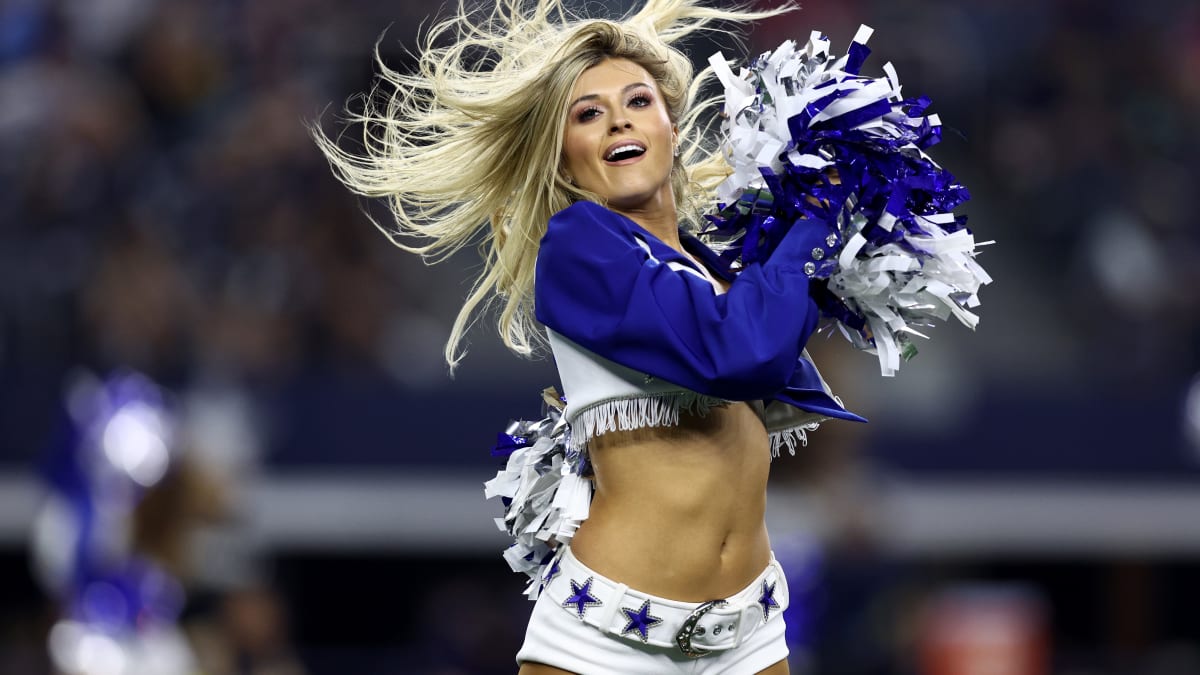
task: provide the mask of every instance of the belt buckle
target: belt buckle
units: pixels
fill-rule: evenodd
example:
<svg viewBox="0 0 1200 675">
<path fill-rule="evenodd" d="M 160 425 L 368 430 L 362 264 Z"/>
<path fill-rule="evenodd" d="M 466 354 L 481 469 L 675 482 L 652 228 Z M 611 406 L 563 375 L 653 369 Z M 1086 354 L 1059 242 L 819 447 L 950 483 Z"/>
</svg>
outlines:
<svg viewBox="0 0 1200 675">
<path fill-rule="evenodd" d="M 712 609 L 725 606 L 728 602 L 722 599 L 718 599 L 702 603 L 688 615 L 679 631 L 675 634 L 675 643 L 683 654 L 690 658 L 699 658 L 707 654 L 711 651 L 694 647 L 691 642 L 701 618 Z"/>
</svg>

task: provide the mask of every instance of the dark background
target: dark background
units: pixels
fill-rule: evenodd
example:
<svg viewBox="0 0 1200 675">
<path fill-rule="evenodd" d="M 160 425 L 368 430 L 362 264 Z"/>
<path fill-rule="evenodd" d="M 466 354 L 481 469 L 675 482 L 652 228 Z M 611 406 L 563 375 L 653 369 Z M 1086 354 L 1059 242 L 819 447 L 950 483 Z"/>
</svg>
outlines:
<svg viewBox="0 0 1200 675">
<path fill-rule="evenodd" d="M 63 392 L 77 372 L 137 368 L 178 394 L 190 464 L 216 482 L 232 519 L 197 530 L 188 618 L 213 619 L 240 645 L 229 599 L 254 588 L 293 661 L 311 673 L 509 673 L 529 606 L 498 554 L 504 539 L 489 530 L 498 505 L 484 503 L 479 485 L 497 469 L 487 450 L 507 419 L 538 414 L 538 391 L 555 381 L 552 364 L 507 355 L 487 317 L 470 335 L 470 354 L 451 380 L 440 350 L 480 261 L 468 252 L 434 268 L 389 246 L 362 212 L 379 206 L 359 202 L 334 181 L 303 126 L 316 119 L 334 133 L 343 100 L 369 87 L 375 39 L 388 63 L 404 69 L 418 27 L 439 14 L 435 4 L 346 0 L 11 0 L 0 6 L 0 551 L 0 672 L 43 672 L 44 632 L 53 611 L 30 577 L 25 542 L 39 496 L 33 467 L 61 422 Z M 860 22 L 875 27 L 866 73 L 895 62 L 907 95 L 928 94 L 947 131 L 933 155 L 972 190 L 965 211 L 978 240 L 997 240 L 978 258 L 997 281 L 983 290 L 978 332 L 947 324 L 893 380 L 880 378 L 875 360 L 835 338 L 813 347 L 834 389 L 872 424 L 821 429 L 798 456 L 777 462 L 771 503 L 775 546 L 801 540 L 820 553 L 811 632 L 797 638 L 795 669 L 821 673 L 940 673 L 923 654 L 923 617 L 947 598 L 1006 592 L 1045 629 L 1048 673 L 1200 673 L 1200 625 L 1194 618 L 1200 537 L 1200 228 L 1194 198 L 1200 179 L 1200 6 L 1188 1 L 808 1 L 801 11 L 763 23 L 746 38 L 753 53 L 822 29 L 840 54 Z M 687 49 L 701 63 L 717 46 L 698 40 Z M 716 36 L 730 58 L 746 52 Z"/>
</svg>

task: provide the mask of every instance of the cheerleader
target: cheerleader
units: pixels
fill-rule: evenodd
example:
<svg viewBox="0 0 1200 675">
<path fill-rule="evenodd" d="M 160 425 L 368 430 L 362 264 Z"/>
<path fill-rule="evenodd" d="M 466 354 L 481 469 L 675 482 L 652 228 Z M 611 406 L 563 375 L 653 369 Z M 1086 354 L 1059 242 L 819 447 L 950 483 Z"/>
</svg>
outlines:
<svg viewBox="0 0 1200 675">
<path fill-rule="evenodd" d="M 731 172 L 723 157 L 701 136 L 699 85 L 687 57 L 672 45 L 718 21 L 746 22 L 783 12 L 708 8 L 689 0 L 653 0 L 620 21 L 575 18 L 556 0 L 508 0 L 487 17 L 463 10 L 430 30 L 412 75 L 381 67 L 380 82 L 349 121 L 362 127 L 360 150 L 346 150 L 316 128 L 313 136 L 339 178 L 355 193 L 387 200 L 395 224 L 379 225 L 399 248 L 425 256 L 443 256 L 482 238 L 485 266 L 456 319 L 444 353 L 452 369 L 459 363 L 462 333 L 483 306 L 498 305 L 501 338 L 516 354 L 529 355 L 548 344 L 558 368 L 565 402 L 553 435 L 585 488 L 583 506 L 542 549 L 521 555 L 537 572 L 529 594 L 537 599 L 517 660 L 523 673 L 787 673 L 783 612 L 790 600 L 786 580 L 774 557 L 763 518 L 772 451 L 795 446 L 814 425 L 829 418 L 863 421 L 837 402 L 803 349 L 820 314 L 810 295 L 812 262 L 832 253 L 833 242 L 822 228 L 792 228 L 765 259 L 734 267 L 695 237 L 718 184 Z"/>
</svg>

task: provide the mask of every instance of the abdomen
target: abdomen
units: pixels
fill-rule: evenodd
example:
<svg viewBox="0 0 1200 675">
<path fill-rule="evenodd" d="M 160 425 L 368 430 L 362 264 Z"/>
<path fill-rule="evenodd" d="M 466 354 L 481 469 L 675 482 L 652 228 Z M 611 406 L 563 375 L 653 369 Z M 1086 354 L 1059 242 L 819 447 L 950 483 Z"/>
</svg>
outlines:
<svg viewBox="0 0 1200 675">
<path fill-rule="evenodd" d="M 763 520 L 770 455 L 767 433 L 756 413 L 746 403 L 735 403 L 710 410 L 706 416 L 684 416 L 679 426 L 607 433 L 592 440 L 589 448 L 596 475 L 596 491 L 589 518 L 576 533 L 572 546 L 577 558 L 597 572 L 637 590 L 676 600 L 697 602 L 731 595 L 753 580 L 769 562 L 769 544 Z"/>
</svg>

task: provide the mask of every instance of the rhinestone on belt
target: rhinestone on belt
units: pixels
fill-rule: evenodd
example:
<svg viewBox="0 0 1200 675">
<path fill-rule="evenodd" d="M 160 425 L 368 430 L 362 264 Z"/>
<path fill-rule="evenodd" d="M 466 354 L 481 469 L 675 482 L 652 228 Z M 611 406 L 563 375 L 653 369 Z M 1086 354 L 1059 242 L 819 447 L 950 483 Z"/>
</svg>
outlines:
<svg viewBox="0 0 1200 675">
<path fill-rule="evenodd" d="M 701 618 L 712 609 L 726 606 L 728 601 L 721 599 L 704 602 L 699 605 L 684 621 L 682 626 L 675 636 L 676 645 L 684 655 L 690 658 L 699 658 L 711 652 L 706 650 L 693 646 L 691 642 L 692 638 L 697 632 L 697 626 Z"/>
</svg>

